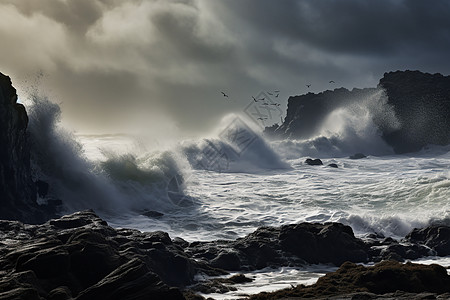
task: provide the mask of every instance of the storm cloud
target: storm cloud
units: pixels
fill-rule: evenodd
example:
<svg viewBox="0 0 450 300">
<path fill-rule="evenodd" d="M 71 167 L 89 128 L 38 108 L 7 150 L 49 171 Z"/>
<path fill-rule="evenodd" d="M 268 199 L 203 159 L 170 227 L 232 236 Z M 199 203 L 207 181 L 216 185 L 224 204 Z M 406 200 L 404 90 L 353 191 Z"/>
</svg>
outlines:
<svg viewBox="0 0 450 300">
<path fill-rule="evenodd" d="M 211 127 L 222 114 L 241 110 L 261 91 L 280 89 L 282 105 L 286 105 L 287 96 L 344 86 L 348 88 L 375 86 L 384 72 L 399 69 L 417 69 L 433 73 L 450 74 L 450 1 L 385 0 L 379 1 L 341 0 L 313 1 L 187 0 L 183 1 L 143 0 L 126 1 L 112 0 L 3 0 L 0 4 L 0 71 L 12 76 L 14 83 L 23 90 L 34 74 L 43 73 L 42 85 L 62 107 L 64 119 L 83 131 L 125 131 L 127 126 L 157 126 L 154 121 L 159 116 L 183 129 L 200 130 Z M 226 91 L 231 99 L 223 98 L 220 91 Z M 329 80 L 336 80 L 336 85 L 330 86 Z"/>
</svg>

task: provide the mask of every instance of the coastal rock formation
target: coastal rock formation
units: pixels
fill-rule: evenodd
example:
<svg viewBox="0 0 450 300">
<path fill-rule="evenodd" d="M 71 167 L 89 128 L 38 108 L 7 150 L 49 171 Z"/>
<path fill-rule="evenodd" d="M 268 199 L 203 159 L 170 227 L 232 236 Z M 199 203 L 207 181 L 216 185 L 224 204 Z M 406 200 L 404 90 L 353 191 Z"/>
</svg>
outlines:
<svg viewBox="0 0 450 300">
<path fill-rule="evenodd" d="M 397 71 L 386 73 L 380 81 L 377 88 L 354 89 L 350 91 L 344 88 L 340 88 L 333 91 L 325 91 L 317 94 L 309 93 L 302 95 L 289 97 L 287 113 L 285 120 L 280 126 L 273 126 L 266 129 L 268 135 L 277 137 L 299 139 L 306 139 L 314 137 L 320 134 L 320 128 L 329 114 L 337 109 L 356 103 L 368 102 L 373 115 L 373 121 L 378 127 L 384 140 L 393 148 L 396 153 L 416 152 L 428 144 L 445 145 L 450 144 L 450 76 L 444 76 L 440 74 L 430 74 L 417 71 Z M 382 89 L 387 102 L 381 104 L 374 101 L 380 101 L 379 97 L 370 97 Z M 390 118 L 391 109 L 395 116 L 395 126 Z"/>
<path fill-rule="evenodd" d="M 399 260 L 417 258 L 439 251 L 447 240 L 448 227 L 431 227 L 414 231 L 402 242 L 389 238 L 364 241 L 355 237 L 351 228 L 339 223 L 304 223 L 272 227 L 262 227 L 250 234 L 234 241 L 188 242 L 180 238 L 171 239 L 166 232 L 142 232 L 131 229 L 114 229 L 92 211 L 83 211 L 48 221 L 41 225 L 27 225 L 17 221 L 0 221 L 0 299 L 126 299 L 181 299 L 198 297 L 185 290 L 189 285 L 193 290 L 205 292 L 225 292 L 234 289 L 233 283 L 250 280 L 239 275 L 226 279 L 213 279 L 197 282 L 196 275 L 202 274 L 214 277 L 225 275 L 230 271 L 246 271 L 272 267 L 290 266 L 294 267 L 322 263 L 339 266 L 347 261 L 356 262 L 380 261 L 387 259 Z M 365 278 L 368 283 L 358 287 L 365 291 L 376 292 L 369 284 L 381 287 L 380 279 L 351 274 L 351 284 L 361 284 L 356 278 Z M 441 268 L 434 267 L 427 273 L 436 278 L 436 289 L 427 289 L 430 285 L 425 278 L 422 283 L 427 285 L 424 291 L 443 292 L 439 285 L 447 279 L 440 276 Z M 361 267 L 346 263 L 348 269 L 361 273 Z M 338 276 L 346 276 L 342 270 Z"/>
<path fill-rule="evenodd" d="M 31 223 L 38 223 L 44 221 L 44 215 L 40 210 L 36 202 L 36 188 L 31 176 L 30 159 L 30 147 L 27 135 L 28 116 L 23 105 L 17 102 L 18 97 L 9 77 L 0 72 L 0 219 L 19 220 Z"/>
<path fill-rule="evenodd" d="M 384 89 L 388 98 L 388 104 L 392 106 L 396 116 L 401 125 L 400 128 L 393 131 L 383 131 L 384 138 L 394 149 L 396 153 L 402 153 L 416 151 L 429 144 L 444 145 L 450 144 L 450 76 L 444 76 L 440 74 L 433 74 L 423 73 L 419 71 L 387 72 L 379 83 L 379 87 Z"/>
<path fill-rule="evenodd" d="M 444 267 L 437 265 L 424 265 L 408 263 L 404 264 L 393 261 L 385 261 L 371 267 L 366 267 L 348 262 L 344 263 L 336 272 L 329 273 L 318 279 L 316 284 L 309 286 L 300 285 L 294 288 L 278 291 L 271 293 L 263 293 L 250 297 L 251 300 L 262 300 L 286 298 L 293 299 L 378 299 L 378 294 L 383 296 L 380 298 L 399 299 L 436 299 L 436 295 L 447 293 L 440 299 L 447 299 L 450 294 L 450 277 Z M 420 298 L 415 296 L 419 293 L 429 293 L 427 294 L 422 294 Z M 339 294 L 339 298 L 332 298 Z"/>
<path fill-rule="evenodd" d="M 305 160 L 305 163 L 309 165 L 323 165 L 323 162 L 319 159 L 311 159 L 309 158 Z"/>
</svg>

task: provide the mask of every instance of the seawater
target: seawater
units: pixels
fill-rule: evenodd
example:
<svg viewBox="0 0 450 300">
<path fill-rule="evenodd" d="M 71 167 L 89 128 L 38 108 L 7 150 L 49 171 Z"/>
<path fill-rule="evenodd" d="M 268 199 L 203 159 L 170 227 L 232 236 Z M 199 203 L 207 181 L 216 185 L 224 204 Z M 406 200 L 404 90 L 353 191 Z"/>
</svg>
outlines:
<svg viewBox="0 0 450 300">
<path fill-rule="evenodd" d="M 301 222 L 340 222 L 351 226 L 358 237 L 374 233 L 401 239 L 415 227 L 423 227 L 435 222 L 450 224 L 450 146 L 430 146 L 420 152 L 404 155 L 395 155 L 381 139 L 369 118 L 361 124 L 340 124 L 347 120 L 348 112 L 342 109 L 331 114 L 318 137 L 307 140 L 269 141 L 259 132 L 243 124 L 237 126 L 240 132 L 243 127 L 249 134 L 244 138 L 252 142 L 244 147 L 220 134 L 207 137 L 188 140 L 157 148 L 146 146 L 146 141 L 131 135 L 78 135 L 69 133 L 58 125 L 60 111 L 58 106 L 45 99 L 33 99 L 40 104 L 30 109 L 30 124 L 33 166 L 36 175 L 50 183 L 50 197 L 62 198 L 66 213 L 82 209 L 92 208 L 113 227 L 124 227 L 147 231 L 164 230 L 173 238 L 180 237 L 188 241 L 208 241 L 218 239 L 236 239 L 252 232 L 260 226 L 276 226 Z M 254 282 L 240 286 L 238 292 L 215 297 L 233 299 L 240 293 L 251 293 L 304 283 L 313 283 L 318 277 L 336 268 L 329 266 L 312 266 L 299 269 L 262 270 L 248 275 L 256 278 Z M 322 159 L 324 166 L 309 166 L 303 162 L 309 157 Z M 448 264 L 448 258 L 425 258 L 419 262 Z M 352 160 L 347 157 L 363 148 L 367 158 Z M 160 217 L 149 217 L 144 214 L 150 211 L 162 213 Z M 216 150 L 220 155 L 211 160 L 211 150 Z M 338 168 L 329 167 L 330 162 L 337 164 Z"/>
</svg>

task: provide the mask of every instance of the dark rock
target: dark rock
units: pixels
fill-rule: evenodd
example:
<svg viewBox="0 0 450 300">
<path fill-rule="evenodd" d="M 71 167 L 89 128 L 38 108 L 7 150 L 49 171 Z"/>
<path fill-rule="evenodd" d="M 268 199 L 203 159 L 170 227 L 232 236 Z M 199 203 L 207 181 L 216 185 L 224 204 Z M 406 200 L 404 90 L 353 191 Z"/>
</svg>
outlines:
<svg viewBox="0 0 450 300">
<path fill-rule="evenodd" d="M 65 286 L 60 287 L 56 288 L 49 292 L 48 296 L 48 300 L 71 300 L 73 299 L 69 288 Z"/>
<path fill-rule="evenodd" d="M 32 180 L 30 162 L 30 147 L 27 130 L 28 118 L 24 106 L 21 104 L 17 103 L 17 95 L 9 77 L 0 73 L 0 208 L 0 219 L 13 220 L 18 220 L 30 223 L 41 223 L 45 221 L 46 217 L 39 207 L 36 202 L 36 187 Z"/>
<path fill-rule="evenodd" d="M 322 125 L 328 115 L 336 109 L 364 101 L 380 89 L 384 90 L 387 101 L 382 107 L 377 103 L 372 103 L 378 108 L 372 112 L 374 122 L 381 131 L 383 139 L 398 153 L 416 152 L 428 144 L 443 145 L 450 145 L 450 83 L 450 76 L 444 76 L 440 74 L 430 74 L 417 71 L 397 71 L 386 73 L 380 81 L 377 88 L 354 89 L 351 91 L 341 88 L 316 94 L 312 93 L 289 97 L 286 118 L 280 126 L 265 129 L 272 136 L 277 136 L 282 138 L 307 139 L 318 136 Z M 386 122 L 386 115 L 393 115 L 397 119 Z M 372 101 L 379 101 L 375 96 Z"/>
<path fill-rule="evenodd" d="M 323 165 L 322 161 L 319 159 L 311 159 L 309 158 L 305 160 L 305 163 L 309 165 Z"/>
<path fill-rule="evenodd" d="M 446 269 L 438 265 L 424 265 L 408 263 L 404 264 L 393 261 L 385 261 L 370 267 L 366 267 L 348 262 L 344 263 L 336 272 L 329 273 L 319 279 L 316 284 L 309 286 L 300 285 L 294 288 L 282 290 L 271 293 L 262 293 L 250 297 L 250 299 L 269 299 L 292 298 L 297 297 L 301 298 L 328 299 L 334 299 L 332 296 L 340 295 L 338 299 L 371 299 L 372 295 L 388 295 L 390 292 L 393 299 L 411 299 L 419 293 L 432 293 L 440 294 L 450 292 L 450 277 L 447 273 Z M 348 298 L 344 295 L 354 294 Z M 431 295 L 427 294 L 427 298 Z"/>
<path fill-rule="evenodd" d="M 348 157 L 351 159 L 360 159 L 368 157 L 362 153 L 356 153 L 353 155 Z"/>
<path fill-rule="evenodd" d="M 410 241 L 409 242 L 422 244 L 434 250 L 438 256 L 450 256 L 450 226 L 440 225 L 433 225 L 428 227 L 420 229 L 415 229 L 406 236 L 405 240 Z"/>
<path fill-rule="evenodd" d="M 140 299 L 185 299 L 179 289 L 171 288 L 159 280 L 159 277 L 148 268 L 144 262 L 138 259 L 134 259 L 121 266 L 113 272 L 97 283 L 79 294 L 76 300 L 105 299 L 115 300 Z"/>
<path fill-rule="evenodd" d="M 328 163 L 328 167 L 337 168 L 338 168 L 338 165 L 334 163 L 330 163 L 329 165 Z"/>
<path fill-rule="evenodd" d="M 393 72 L 385 73 L 383 78 L 379 81 L 379 86 L 385 90 L 388 97 L 388 104 L 392 106 L 395 112 L 396 117 L 401 125 L 400 128 L 390 131 L 382 129 L 384 139 L 393 147 L 396 153 L 401 153 L 417 151 L 428 144 L 442 145 L 446 145 L 450 143 L 450 102 L 450 76 L 444 76 L 440 74 L 435 74 L 423 73 L 419 71 L 397 71 Z"/>
<path fill-rule="evenodd" d="M 338 266 L 345 261 L 349 260 L 355 262 L 364 262 L 369 259 L 366 252 L 367 247 L 362 241 L 354 237 L 352 229 L 348 226 L 338 223 L 313 224 L 309 223 L 302 223 L 295 225 L 290 225 L 282 226 L 279 237 L 281 246 L 284 251 L 289 252 L 303 259 L 309 263 L 332 263 Z"/>
</svg>

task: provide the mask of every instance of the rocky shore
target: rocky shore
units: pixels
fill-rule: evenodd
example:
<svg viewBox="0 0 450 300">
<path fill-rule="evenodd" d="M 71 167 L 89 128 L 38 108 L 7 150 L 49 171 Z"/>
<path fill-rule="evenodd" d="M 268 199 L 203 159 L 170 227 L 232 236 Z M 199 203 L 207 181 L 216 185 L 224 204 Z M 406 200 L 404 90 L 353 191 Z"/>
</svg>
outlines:
<svg viewBox="0 0 450 300">
<path fill-rule="evenodd" d="M 306 223 L 276 227 L 261 227 L 251 234 L 233 241 L 188 242 L 180 238 L 172 238 L 165 232 L 142 232 L 131 229 L 114 229 L 92 211 L 83 211 L 48 221 L 41 225 L 29 225 L 16 221 L 0 221 L 0 299 L 175 299 L 202 299 L 194 293 L 228 292 L 234 283 L 252 279 L 241 276 L 223 278 L 229 271 L 240 272 L 280 266 L 304 267 L 310 264 L 325 263 L 341 266 L 339 270 L 320 279 L 316 285 L 309 287 L 300 286 L 277 294 L 262 294 L 254 296 L 250 299 L 278 299 L 280 294 L 287 297 L 321 297 L 359 292 L 377 295 L 399 291 L 416 294 L 425 292 L 437 295 L 450 292 L 450 279 L 445 268 L 436 265 L 427 266 L 394 262 L 430 255 L 448 255 L 450 248 L 449 236 L 450 227 L 438 225 L 412 231 L 401 241 L 373 236 L 363 240 L 355 237 L 351 228 L 339 223 L 314 224 Z M 382 261 L 379 265 L 367 268 L 353 264 Z M 195 275 L 206 275 L 211 279 L 199 281 Z"/>
</svg>

